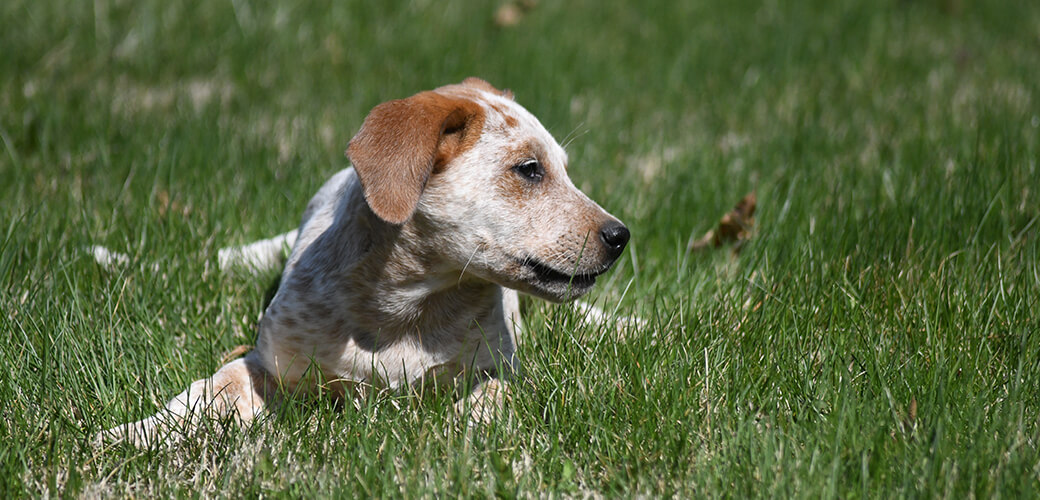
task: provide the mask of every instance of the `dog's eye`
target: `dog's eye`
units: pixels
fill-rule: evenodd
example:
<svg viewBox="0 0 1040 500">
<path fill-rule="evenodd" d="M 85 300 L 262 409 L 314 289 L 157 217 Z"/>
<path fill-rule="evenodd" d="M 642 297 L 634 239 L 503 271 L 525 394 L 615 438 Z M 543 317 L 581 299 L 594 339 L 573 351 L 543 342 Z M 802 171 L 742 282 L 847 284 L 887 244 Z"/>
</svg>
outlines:
<svg viewBox="0 0 1040 500">
<path fill-rule="evenodd" d="M 544 176 L 545 171 L 542 165 L 537 160 L 530 160 L 513 167 L 513 170 L 526 179 L 533 182 L 540 182 Z"/>
</svg>

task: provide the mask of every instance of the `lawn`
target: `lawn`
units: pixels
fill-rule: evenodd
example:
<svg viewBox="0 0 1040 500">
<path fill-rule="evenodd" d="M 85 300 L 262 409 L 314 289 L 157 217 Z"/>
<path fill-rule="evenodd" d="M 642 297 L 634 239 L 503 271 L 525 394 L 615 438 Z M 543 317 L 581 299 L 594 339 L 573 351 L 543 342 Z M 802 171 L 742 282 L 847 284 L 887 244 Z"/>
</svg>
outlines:
<svg viewBox="0 0 1040 500">
<path fill-rule="evenodd" d="M 1040 2 L 932 0 L 536 2 L 506 27 L 497 22 L 495 2 L 324 2 L 105 0 L 4 0 L 0 13 L 0 367 L 0 496 L 577 497 L 1040 497 Z M 339 409 L 322 398 L 295 401 L 247 430 L 212 421 L 208 435 L 171 450 L 92 445 L 94 432 L 148 415 L 195 379 L 209 375 L 236 345 L 249 344 L 275 274 L 224 273 L 216 265 L 217 250 L 289 230 L 324 179 L 348 164 L 342 151 L 373 105 L 474 75 L 511 90 L 568 149 L 574 183 L 631 227 L 633 242 L 590 297 L 612 313 L 646 317 L 646 327 L 582 327 L 572 309 L 525 299 L 528 330 L 519 351 L 526 371 L 505 417 L 487 427 L 469 428 L 452 415 L 452 400 L 382 393 Z M 756 225 L 743 250 L 686 251 L 749 191 L 757 195 Z M 97 243 L 126 254 L 130 263 L 106 270 L 86 250 Z"/>
</svg>

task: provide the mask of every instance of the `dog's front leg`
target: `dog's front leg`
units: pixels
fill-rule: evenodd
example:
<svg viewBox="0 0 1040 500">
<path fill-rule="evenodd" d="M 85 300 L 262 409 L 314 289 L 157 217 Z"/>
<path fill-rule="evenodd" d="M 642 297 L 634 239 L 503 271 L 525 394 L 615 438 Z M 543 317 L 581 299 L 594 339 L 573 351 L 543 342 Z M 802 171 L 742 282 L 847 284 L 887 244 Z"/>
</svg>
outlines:
<svg viewBox="0 0 1040 500">
<path fill-rule="evenodd" d="M 491 326 L 489 332 L 498 332 L 498 335 L 483 336 L 482 340 L 486 342 L 490 339 L 493 346 L 488 352 L 490 359 L 481 366 L 494 366 L 475 378 L 470 393 L 462 395 L 455 405 L 456 413 L 463 416 L 468 413 L 469 424 L 487 424 L 501 414 L 510 398 L 510 381 L 522 378 L 522 369 L 515 352 L 517 340 L 523 329 L 520 313 L 518 293 L 510 289 L 502 289 L 501 306 L 494 315 L 495 319 L 482 323 Z"/>
<path fill-rule="evenodd" d="M 489 378 L 479 383 L 468 396 L 461 398 L 456 402 L 455 407 L 457 413 L 464 416 L 468 413 L 469 423 L 479 425 L 488 424 L 503 412 L 506 404 L 510 397 L 510 390 L 507 382 L 498 378 Z"/>
<path fill-rule="evenodd" d="M 175 397 L 158 413 L 145 419 L 108 429 L 97 436 L 98 441 L 128 442 L 138 447 L 144 447 L 152 443 L 159 443 L 166 447 L 198 429 L 199 418 L 222 419 L 230 416 L 243 425 L 252 421 L 269 404 L 276 393 L 276 385 L 271 377 L 258 362 L 254 351 L 221 367 L 211 378 L 194 381 L 188 389 Z"/>
</svg>

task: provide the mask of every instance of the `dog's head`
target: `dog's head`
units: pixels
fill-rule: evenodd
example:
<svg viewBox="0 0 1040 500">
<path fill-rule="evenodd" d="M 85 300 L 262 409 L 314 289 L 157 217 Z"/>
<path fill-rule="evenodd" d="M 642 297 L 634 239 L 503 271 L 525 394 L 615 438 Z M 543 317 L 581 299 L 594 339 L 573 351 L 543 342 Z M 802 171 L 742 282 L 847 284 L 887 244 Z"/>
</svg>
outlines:
<svg viewBox="0 0 1040 500">
<path fill-rule="evenodd" d="M 629 238 L 629 229 L 577 189 L 566 174 L 567 154 L 535 117 L 513 100 L 512 92 L 498 90 L 483 80 L 471 78 L 459 83 L 379 105 L 371 111 L 357 135 L 351 141 L 347 153 L 361 181 L 367 203 L 376 215 L 390 224 L 412 224 L 448 266 L 498 284 L 553 301 L 569 300 L 584 294 L 621 254 Z"/>
</svg>

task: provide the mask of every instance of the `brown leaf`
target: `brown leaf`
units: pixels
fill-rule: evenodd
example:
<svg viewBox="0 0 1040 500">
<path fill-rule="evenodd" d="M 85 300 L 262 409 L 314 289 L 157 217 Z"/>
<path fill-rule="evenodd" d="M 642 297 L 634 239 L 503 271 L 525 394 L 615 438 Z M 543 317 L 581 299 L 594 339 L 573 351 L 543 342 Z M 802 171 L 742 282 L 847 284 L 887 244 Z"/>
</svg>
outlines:
<svg viewBox="0 0 1040 500">
<path fill-rule="evenodd" d="M 913 441 L 917 427 L 918 405 L 916 397 L 911 397 L 908 409 L 905 415 L 900 410 L 899 412 L 901 420 L 898 428 L 904 436 Z"/>
<path fill-rule="evenodd" d="M 526 14 L 538 5 L 538 0 L 516 0 L 509 1 L 501 5 L 496 11 L 494 19 L 496 24 L 500 27 L 507 28 L 515 26 L 521 22 Z"/>
<path fill-rule="evenodd" d="M 501 27 L 511 27 L 517 25 L 523 18 L 524 14 L 518 5 L 511 2 L 499 7 L 495 14 L 495 23 Z"/>
<path fill-rule="evenodd" d="M 190 216 L 192 209 L 190 206 L 186 206 L 175 199 L 171 199 L 169 191 L 165 189 L 160 189 L 155 196 L 160 217 L 166 217 L 169 211 L 171 211 L 176 214 L 186 217 Z"/>
<path fill-rule="evenodd" d="M 692 251 L 699 251 L 711 248 L 717 248 L 725 244 L 734 243 L 733 254 L 739 253 L 744 243 L 751 237 L 754 224 L 754 215 L 757 205 L 757 198 L 754 191 L 743 197 L 736 205 L 733 210 L 723 216 L 715 229 L 710 230 L 702 237 L 689 243 L 688 249 Z"/>
</svg>

